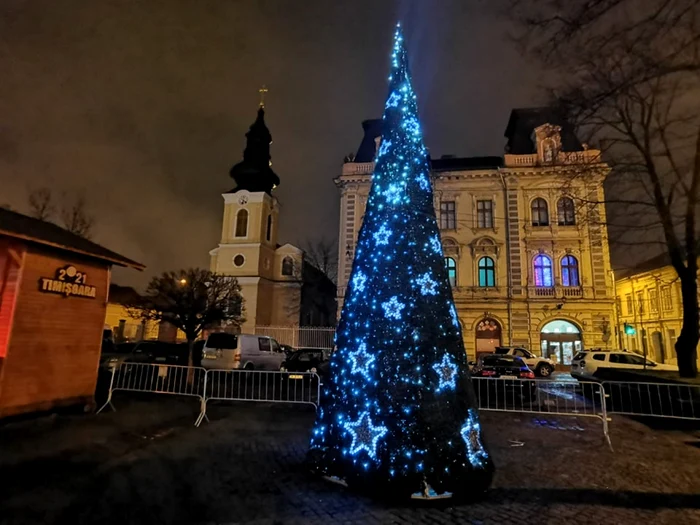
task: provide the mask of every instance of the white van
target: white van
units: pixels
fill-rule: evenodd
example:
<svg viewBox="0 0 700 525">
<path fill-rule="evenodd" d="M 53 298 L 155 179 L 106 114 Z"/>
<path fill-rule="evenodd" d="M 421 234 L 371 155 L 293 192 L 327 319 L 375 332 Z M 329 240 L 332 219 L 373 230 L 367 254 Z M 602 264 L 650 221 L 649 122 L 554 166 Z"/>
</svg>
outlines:
<svg viewBox="0 0 700 525">
<path fill-rule="evenodd" d="M 203 349 L 202 367 L 208 369 L 223 369 L 270 370 L 279 371 L 286 357 L 276 340 L 267 336 L 243 334 L 211 333 L 207 339 Z"/>
</svg>

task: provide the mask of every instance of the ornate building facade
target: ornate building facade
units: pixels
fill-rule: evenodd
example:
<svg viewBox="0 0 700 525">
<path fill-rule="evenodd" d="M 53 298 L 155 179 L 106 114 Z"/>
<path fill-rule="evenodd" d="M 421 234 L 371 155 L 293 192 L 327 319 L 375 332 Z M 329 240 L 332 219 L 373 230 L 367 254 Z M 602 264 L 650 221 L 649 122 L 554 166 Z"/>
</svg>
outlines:
<svg viewBox="0 0 700 525">
<path fill-rule="evenodd" d="M 441 158 L 432 160 L 432 180 L 435 192 L 435 208 L 441 231 L 445 262 L 462 325 L 468 356 L 474 357 L 499 345 L 519 345 L 568 365 L 577 351 L 583 348 L 615 347 L 614 293 L 603 206 L 581 206 L 580 202 L 603 201 L 603 183 L 609 169 L 600 159 L 600 153 L 580 143 L 568 124 L 547 108 L 513 109 L 505 134 L 507 139 L 506 154 L 502 157 Z M 355 246 L 370 188 L 376 150 L 381 141 L 381 121 L 372 120 L 363 122 L 365 134 L 356 155 L 345 159 L 341 175 L 335 181 L 341 193 L 339 244 L 338 303 L 340 309 L 351 270 Z"/>
</svg>

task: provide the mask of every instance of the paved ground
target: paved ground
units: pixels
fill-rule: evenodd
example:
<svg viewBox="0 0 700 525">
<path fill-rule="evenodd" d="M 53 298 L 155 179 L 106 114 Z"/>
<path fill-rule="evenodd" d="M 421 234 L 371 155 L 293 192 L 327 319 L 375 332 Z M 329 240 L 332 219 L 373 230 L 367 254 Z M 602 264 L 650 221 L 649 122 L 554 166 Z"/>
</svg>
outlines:
<svg viewBox="0 0 700 525">
<path fill-rule="evenodd" d="M 209 422 L 196 429 L 192 425 L 199 409 L 195 400 L 169 398 L 128 398 L 122 394 L 114 402 L 120 411 L 93 416 L 55 416 L 0 426 L 0 524 L 81 523 L 254 523 L 259 524 L 370 523 L 528 523 L 609 523 L 700 524 L 700 433 L 696 430 L 659 430 L 622 418 L 614 419 L 611 429 L 616 452 L 611 452 L 603 442 L 600 424 L 597 420 L 487 413 L 483 415 L 486 437 L 498 469 L 492 489 L 483 502 L 461 506 L 386 506 L 306 475 L 302 466 L 314 413 L 312 409 L 258 404 L 211 405 Z"/>
</svg>

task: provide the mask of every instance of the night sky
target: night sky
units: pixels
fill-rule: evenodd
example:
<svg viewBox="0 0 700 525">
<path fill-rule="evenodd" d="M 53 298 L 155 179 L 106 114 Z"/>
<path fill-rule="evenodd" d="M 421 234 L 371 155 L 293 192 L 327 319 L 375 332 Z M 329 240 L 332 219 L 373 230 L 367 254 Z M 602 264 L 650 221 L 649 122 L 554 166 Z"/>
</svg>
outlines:
<svg viewBox="0 0 700 525">
<path fill-rule="evenodd" d="M 268 87 L 266 120 L 273 136 L 273 167 L 283 181 L 276 192 L 282 206 L 280 242 L 302 243 L 306 238 L 337 237 L 339 196 L 332 179 L 340 174 L 342 158 L 360 145 L 362 119 L 380 117 L 387 86 L 386 78 L 394 24 L 399 17 L 404 23 L 426 141 L 432 155 L 497 155 L 503 153 L 503 134 L 511 108 L 543 103 L 537 70 L 523 59 L 506 35 L 507 25 L 481 1 L 448 0 L 407 2 L 383 0 L 195 0 L 1 0 L 0 11 L 0 202 L 27 213 L 27 192 L 32 188 L 49 185 L 57 194 L 84 191 L 96 223 L 93 240 L 149 266 L 145 273 L 116 271 L 117 283 L 142 285 L 154 272 L 191 266 L 208 266 L 208 253 L 219 241 L 223 201 L 220 194 L 234 186 L 227 172 L 242 156 L 245 133 L 255 118 L 260 84 Z"/>
</svg>

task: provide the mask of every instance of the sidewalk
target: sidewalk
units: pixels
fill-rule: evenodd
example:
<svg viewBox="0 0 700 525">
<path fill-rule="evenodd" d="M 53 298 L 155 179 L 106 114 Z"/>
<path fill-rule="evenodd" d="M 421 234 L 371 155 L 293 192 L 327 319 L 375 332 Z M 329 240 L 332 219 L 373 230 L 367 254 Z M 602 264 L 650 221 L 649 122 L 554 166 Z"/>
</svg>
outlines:
<svg viewBox="0 0 700 525">
<path fill-rule="evenodd" d="M 599 420 L 579 418 L 543 418 L 524 415 L 486 413 L 482 415 L 487 441 L 498 467 L 493 487 L 484 501 L 468 506 L 434 508 L 422 506 L 393 507 L 381 504 L 306 475 L 303 466 L 314 409 L 260 404 L 210 405 L 210 423 L 195 429 L 192 425 L 198 408 L 193 401 L 162 397 L 154 400 L 118 398 L 116 413 L 43 419 L 0 427 L 0 475 L 6 488 L 0 495 L 0 523 L 216 523 L 299 524 L 330 523 L 528 523 L 639 523 L 700 524 L 700 448 L 686 442 L 700 442 L 697 432 L 658 431 L 618 416 L 611 427 L 615 453 L 604 443 Z"/>
</svg>

